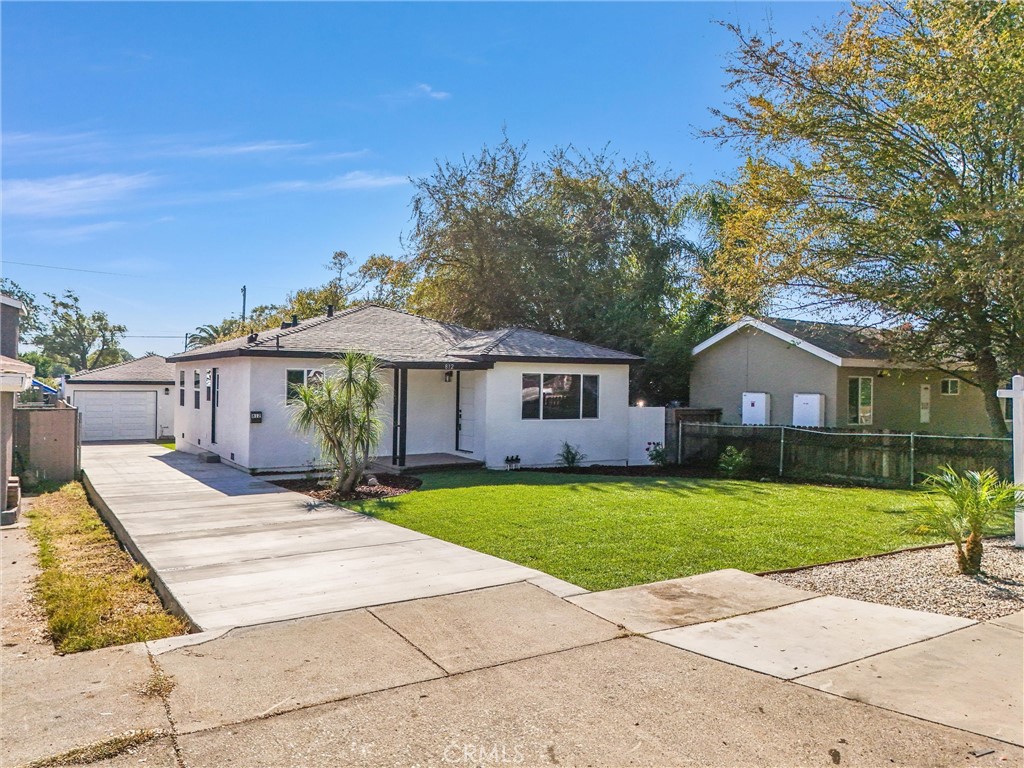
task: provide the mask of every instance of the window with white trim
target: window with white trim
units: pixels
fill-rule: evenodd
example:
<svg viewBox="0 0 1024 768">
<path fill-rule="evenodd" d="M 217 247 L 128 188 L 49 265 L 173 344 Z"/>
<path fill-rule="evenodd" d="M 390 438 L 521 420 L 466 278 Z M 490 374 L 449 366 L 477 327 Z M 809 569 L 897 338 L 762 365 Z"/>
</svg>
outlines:
<svg viewBox="0 0 1024 768">
<path fill-rule="evenodd" d="M 848 385 L 848 423 L 852 425 L 871 425 L 873 420 L 873 377 L 850 377 Z"/>
<path fill-rule="evenodd" d="M 312 385 L 322 381 L 324 377 L 324 371 L 319 369 L 288 369 L 286 372 L 286 396 L 287 402 L 292 402 L 296 399 L 295 394 L 295 389 L 300 386 L 308 385 Z"/>
<path fill-rule="evenodd" d="M 940 393 L 943 395 L 955 396 L 960 394 L 960 380 L 953 378 L 943 378 L 940 383 Z"/>
<path fill-rule="evenodd" d="M 578 374 L 555 374 L 523 373 L 522 380 L 521 418 L 525 420 L 559 420 L 592 419 L 599 418 L 599 376 Z"/>
</svg>

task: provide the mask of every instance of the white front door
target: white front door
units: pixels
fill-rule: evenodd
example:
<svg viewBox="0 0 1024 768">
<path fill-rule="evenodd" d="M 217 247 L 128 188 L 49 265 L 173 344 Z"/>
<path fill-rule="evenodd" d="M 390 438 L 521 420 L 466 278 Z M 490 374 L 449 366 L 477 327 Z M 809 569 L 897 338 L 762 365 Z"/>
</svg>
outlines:
<svg viewBox="0 0 1024 768">
<path fill-rule="evenodd" d="M 931 393 L 930 384 L 922 384 L 920 388 L 920 423 L 925 424 L 930 423 L 930 413 Z"/>
<path fill-rule="evenodd" d="M 456 449 L 461 452 L 473 453 L 475 449 L 475 421 L 476 399 L 476 373 L 467 371 L 458 373 L 459 383 L 458 388 Z"/>
</svg>

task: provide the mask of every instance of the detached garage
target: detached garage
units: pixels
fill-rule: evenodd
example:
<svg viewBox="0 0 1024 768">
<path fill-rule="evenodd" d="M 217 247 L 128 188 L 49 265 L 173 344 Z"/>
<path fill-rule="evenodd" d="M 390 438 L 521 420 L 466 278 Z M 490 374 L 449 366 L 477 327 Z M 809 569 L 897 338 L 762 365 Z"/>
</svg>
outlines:
<svg viewBox="0 0 1024 768">
<path fill-rule="evenodd" d="M 63 398 L 78 409 L 81 420 L 81 441 L 148 440 L 173 437 L 173 416 L 174 366 L 160 356 L 151 355 L 135 360 L 98 369 L 80 372 L 65 378 L 63 384 Z"/>
</svg>

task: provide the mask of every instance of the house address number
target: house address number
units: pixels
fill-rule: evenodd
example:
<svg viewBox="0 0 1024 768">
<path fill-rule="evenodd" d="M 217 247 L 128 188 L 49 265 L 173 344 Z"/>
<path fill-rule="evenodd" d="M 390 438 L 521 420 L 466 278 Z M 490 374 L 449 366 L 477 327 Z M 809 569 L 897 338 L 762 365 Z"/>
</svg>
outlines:
<svg viewBox="0 0 1024 768">
<path fill-rule="evenodd" d="M 262 423 L 263 419 L 263 411 L 250 411 L 250 423 L 257 424 Z"/>
</svg>

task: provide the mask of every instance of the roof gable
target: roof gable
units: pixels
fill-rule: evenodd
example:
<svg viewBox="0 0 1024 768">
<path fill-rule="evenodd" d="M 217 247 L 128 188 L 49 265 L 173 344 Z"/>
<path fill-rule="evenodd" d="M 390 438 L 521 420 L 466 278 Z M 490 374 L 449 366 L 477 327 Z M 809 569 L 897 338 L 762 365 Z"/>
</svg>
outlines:
<svg viewBox="0 0 1024 768">
<path fill-rule="evenodd" d="M 756 319 L 751 317 L 745 317 L 694 347 L 692 354 L 697 355 L 744 328 L 753 328 L 788 343 L 837 366 L 868 365 L 890 362 L 891 356 L 876 330 L 859 326 L 773 318 Z"/>
</svg>

